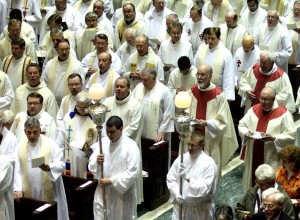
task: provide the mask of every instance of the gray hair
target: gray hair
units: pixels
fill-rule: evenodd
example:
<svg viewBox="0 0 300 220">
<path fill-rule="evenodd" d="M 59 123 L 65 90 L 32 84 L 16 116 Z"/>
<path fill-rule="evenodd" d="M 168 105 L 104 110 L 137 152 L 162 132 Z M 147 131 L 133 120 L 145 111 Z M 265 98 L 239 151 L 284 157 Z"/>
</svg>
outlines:
<svg viewBox="0 0 300 220">
<path fill-rule="evenodd" d="M 148 75 L 148 74 L 154 76 L 156 79 L 157 73 L 156 69 L 152 68 L 146 68 L 148 67 L 144 68 L 141 72 L 142 73 L 144 73 Z"/>
<path fill-rule="evenodd" d="M 266 164 L 263 164 L 259 166 L 258 167 L 255 171 L 255 175 L 258 180 L 266 180 L 268 179 L 276 181 L 275 180 L 275 170 L 270 166 Z"/>
<path fill-rule="evenodd" d="M 82 91 L 80 92 L 76 95 L 76 102 L 89 103 L 89 104 L 91 103 L 91 99 L 89 97 L 87 92 Z"/>
<path fill-rule="evenodd" d="M 133 37 L 136 37 L 137 35 L 137 31 L 136 30 L 132 28 L 129 28 L 124 31 L 124 36 L 127 34 L 132 34 Z"/>
<path fill-rule="evenodd" d="M 92 17 L 94 17 L 98 19 L 97 13 L 96 15 L 94 12 L 87 12 L 85 16 L 85 18 Z"/>
<path fill-rule="evenodd" d="M 274 188 L 270 187 L 272 188 L 266 189 L 268 190 L 263 191 L 262 196 L 263 200 L 264 200 L 268 197 L 273 195 L 275 196 L 275 200 L 277 204 L 283 204 L 285 199 L 285 195 L 278 190 Z"/>
<path fill-rule="evenodd" d="M 40 129 L 40 121 L 39 123 L 38 119 L 34 118 L 31 118 L 27 119 L 28 120 L 24 123 L 24 127 L 27 128 L 27 127 L 31 128 L 36 127 Z"/>
<path fill-rule="evenodd" d="M 260 57 L 263 56 L 267 56 L 268 57 L 270 61 L 275 62 L 276 59 L 275 54 L 270 51 L 266 50 L 265 50 L 261 52 Z"/>
<path fill-rule="evenodd" d="M 13 112 L 9 110 L 6 110 L 0 113 L 0 122 L 3 123 L 9 123 L 13 122 L 13 121 L 15 117 L 15 116 L 14 112 Z"/>
</svg>

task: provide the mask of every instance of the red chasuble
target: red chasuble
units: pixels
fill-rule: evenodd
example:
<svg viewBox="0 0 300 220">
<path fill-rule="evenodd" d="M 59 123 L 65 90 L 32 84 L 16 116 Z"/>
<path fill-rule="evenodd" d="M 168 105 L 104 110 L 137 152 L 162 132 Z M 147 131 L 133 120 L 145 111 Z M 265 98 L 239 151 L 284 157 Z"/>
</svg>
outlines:
<svg viewBox="0 0 300 220">
<path fill-rule="evenodd" d="M 266 83 L 274 81 L 280 78 L 284 73 L 284 72 L 282 69 L 278 68 L 277 69 L 274 73 L 270 75 L 266 75 L 262 74 L 259 70 L 260 64 L 256 64 L 254 65 L 253 66 L 253 72 L 255 77 L 257 81 L 256 85 L 254 89 L 254 93 L 257 98 L 253 101 L 252 102 L 252 106 L 259 103 L 259 100 L 260 94 L 263 88 L 265 87 Z"/>
<path fill-rule="evenodd" d="M 256 131 L 262 132 L 266 133 L 268 126 L 269 121 L 278 118 L 284 114 L 287 110 L 286 108 L 280 105 L 276 108 L 269 112 L 264 112 L 260 104 L 258 104 L 252 107 L 253 111 L 257 117 L 259 119 L 257 124 Z M 264 162 L 264 142 L 259 140 L 255 140 L 253 144 L 253 150 L 252 171 L 252 186 L 256 185 L 255 184 L 255 171 L 259 165 L 263 164 Z"/>
<path fill-rule="evenodd" d="M 210 90 L 206 91 L 201 91 L 198 87 L 198 85 L 194 85 L 191 89 L 192 93 L 196 99 L 197 101 L 196 119 L 201 119 L 206 120 L 207 103 L 214 98 L 223 92 L 222 91 L 219 87 L 216 87 Z M 205 135 L 205 129 L 203 128 L 204 129 L 200 129 L 201 133 Z"/>
</svg>

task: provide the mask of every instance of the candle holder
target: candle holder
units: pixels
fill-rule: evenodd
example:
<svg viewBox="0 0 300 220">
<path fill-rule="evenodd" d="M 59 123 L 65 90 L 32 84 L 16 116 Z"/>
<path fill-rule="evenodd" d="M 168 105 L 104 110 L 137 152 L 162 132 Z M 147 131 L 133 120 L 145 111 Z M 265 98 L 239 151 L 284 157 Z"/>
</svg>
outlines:
<svg viewBox="0 0 300 220">
<path fill-rule="evenodd" d="M 185 148 L 185 144 L 191 121 L 193 121 L 191 117 L 185 110 L 190 107 L 191 103 L 191 98 L 187 92 L 182 91 L 178 93 L 175 97 L 175 105 L 178 109 L 178 111 L 173 117 L 172 115 L 172 120 L 174 120 L 176 130 L 179 134 L 180 144 L 180 163 L 183 163 L 183 156 Z M 179 211 L 179 219 L 182 220 L 182 204 L 180 204 Z M 180 177 L 180 183 L 179 192 L 181 196 L 182 194 L 182 177 Z"/>
<path fill-rule="evenodd" d="M 99 140 L 99 146 L 100 154 L 103 154 L 102 142 L 101 135 L 103 127 L 103 123 L 105 122 L 105 118 L 106 114 L 110 110 L 103 104 L 102 104 L 100 100 L 104 97 L 104 90 L 103 88 L 100 84 L 96 83 L 94 85 L 93 83 L 89 91 L 89 96 L 94 102 L 95 100 L 95 104 L 92 104 L 89 108 L 89 113 L 92 117 L 92 120 L 96 126 L 97 131 Z M 103 187 L 102 190 L 103 202 L 104 216 L 104 220 L 108 219 L 107 218 L 107 211 L 106 192 L 105 187 Z M 104 173 L 103 175 L 104 169 L 103 164 L 104 163 L 100 164 L 100 169 L 101 173 L 100 178 L 103 179 L 104 177 Z"/>
</svg>

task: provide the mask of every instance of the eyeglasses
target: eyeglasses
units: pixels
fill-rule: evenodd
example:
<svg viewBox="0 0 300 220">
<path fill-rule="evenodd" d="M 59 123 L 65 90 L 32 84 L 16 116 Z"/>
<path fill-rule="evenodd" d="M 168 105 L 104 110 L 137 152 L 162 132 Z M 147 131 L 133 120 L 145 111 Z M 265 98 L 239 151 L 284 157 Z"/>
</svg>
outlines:
<svg viewBox="0 0 300 220">
<path fill-rule="evenodd" d="M 27 105 L 30 106 L 36 106 L 42 103 L 36 102 L 28 102 Z"/>
<path fill-rule="evenodd" d="M 66 48 L 64 49 L 58 48 L 58 51 L 63 52 L 69 52 L 70 50 L 70 48 Z"/>
<path fill-rule="evenodd" d="M 190 148 L 194 149 L 192 148 L 197 148 L 201 145 L 199 144 L 195 144 L 187 143 L 187 147 Z"/>
<path fill-rule="evenodd" d="M 70 87 L 78 87 L 82 84 L 78 83 L 71 83 L 67 85 Z"/>
</svg>

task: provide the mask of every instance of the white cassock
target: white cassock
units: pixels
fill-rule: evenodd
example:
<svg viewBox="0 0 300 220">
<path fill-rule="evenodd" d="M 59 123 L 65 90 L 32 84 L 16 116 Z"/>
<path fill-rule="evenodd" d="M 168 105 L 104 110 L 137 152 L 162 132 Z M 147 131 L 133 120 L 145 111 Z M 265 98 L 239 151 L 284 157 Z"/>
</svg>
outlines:
<svg viewBox="0 0 300 220">
<path fill-rule="evenodd" d="M 64 153 L 66 166 L 65 174 L 82 178 L 86 179 L 90 176 L 87 171 L 87 167 L 89 159 L 87 154 L 81 150 L 87 142 L 88 147 L 97 142 L 97 133 L 96 126 L 90 117 L 90 115 L 82 116 L 72 111 L 65 115 L 62 125 L 58 129 L 58 135 L 56 141 L 57 145 L 62 149 L 64 149 Z"/>
<path fill-rule="evenodd" d="M 205 89 L 199 89 L 198 85 L 194 85 L 189 92 L 192 99 L 192 104 L 189 110 L 191 115 L 193 118 L 206 120 L 207 125 L 204 130 L 200 129 L 200 130 L 205 137 L 205 144 L 204 151 L 214 159 L 218 169 L 220 175 L 222 169 L 229 161 L 231 157 L 238 147 L 238 144 L 235 131 L 231 113 L 229 107 L 228 103 L 221 89 L 210 83 L 209 87 Z"/>
<path fill-rule="evenodd" d="M 221 2 L 221 6 L 217 8 L 216 9 L 212 7 L 211 1 L 207 1 L 203 6 L 202 10 L 202 14 L 210 19 L 214 25 L 215 26 L 219 26 L 225 22 L 225 17 L 228 12 L 232 12 L 233 10 L 232 6 L 230 5 L 229 1 L 223 1 Z"/>
<path fill-rule="evenodd" d="M 159 132 L 168 133 L 174 131 L 174 123 L 171 119 L 170 116 L 174 115 L 174 101 L 171 93 L 167 87 L 158 81 L 156 80 L 154 87 L 150 90 L 146 90 L 143 84 L 139 83 L 133 91 L 133 96 L 141 102 L 143 107 L 143 118 L 144 124 L 143 128 L 142 137 L 147 138 L 154 139 Z"/>
<path fill-rule="evenodd" d="M 300 46 L 299 33 L 293 30 L 289 30 L 289 35 L 292 41 L 293 52 L 289 59 L 289 64 L 300 64 Z M 292 14 L 286 17 L 285 16 L 285 21 L 286 25 L 291 24 L 296 24 L 297 28 L 300 28 L 300 19 L 298 18 L 294 18 L 293 13 Z"/>
<path fill-rule="evenodd" d="M 109 38 L 113 39 L 114 35 L 114 30 L 112 24 L 108 18 L 106 17 L 105 13 L 101 13 L 103 14 L 99 17 L 98 18 L 98 23 L 97 23 L 99 28 L 100 28 L 101 33 L 105 33 Z M 105 1 L 108 2 L 110 1 Z M 114 43 L 114 40 L 113 41 Z"/>
<path fill-rule="evenodd" d="M 150 52 L 144 56 L 140 56 L 137 51 L 130 55 L 128 59 L 123 68 L 124 71 L 123 76 L 127 78 L 130 82 L 130 90 L 132 90 L 142 81 L 137 79 L 132 79 L 130 76 L 131 72 L 137 71 L 141 72 L 144 68 L 153 68 L 155 69 L 157 73 L 157 77 L 156 77 L 160 82 L 164 83 L 164 75 L 163 64 L 159 56 L 156 55 L 150 46 L 148 50 Z"/>
<path fill-rule="evenodd" d="M 206 28 L 214 26 L 211 20 L 204 16 L 202 16 L 200 20 L 196 22 L 195 22 L 190 18 L 187 20 L 183 27 L 183 31 L 185 31 L 188 35 L 189 42 L 192 44 L 193 51 L 193 55 L 195 55 L 200 45 L 205 42 L 200 38 L 200 37 L 202 33 Z"/>
<path fill-rule="evenodd" d="M 93 42 L 91 41 L 90 40 L 87 34 L 88 29 L 79 29 L 81 30 L 77 30 L 75 34 L 76 49 L 76 53 L 79 61 L 81 61 L 87 54 L 92 52 L 95 50 L 95 46 Z"/>
<path fill-rule="evenodd" d="M 109 97 L 102 103 L 107 106 L 110 111 L 105 115 L 106 121 L 112 116 L 119 116 L 123 121 L 123 128 L 122 132 L 128 137 L 135 141 L 141 152 L 142 151 L 141 146 L 141 135 L 143 124 L 143 117 L 142 112 L 143 112 L 141 104 L 138 100 L 133 97 L 131 93 L 123 100 L 117 100 L 115 96 Z M 144 200 L 143 193 L 143 181 L 142 170 L 139 170 L 139 172 L 136 184 L 137 192 L 137 204 L 141 204 Z M 139 166 L 142 167 L 142 162 Z"/>
<path fill-rule="evenodd" d="M 131 46 L 125 41 L 117 50 L 116 52 L 121 60 L 122 67 L 123 66 L 124 66 L 128 59 L 130 55 L 137 51 L 135 46 Z M 123 67 L 121 70 L 122 74 L 125 71 Z"/>
<path fill-rule="evenodd" d="M 40 39 L 43 39 L 45 35 L 48 30 L 47 23 L 48 18 L 52 15 L 57 13 L 58 14 L 62 17 L 62 21 L 67 23 L 68 29 L 73 32 L 79 29 L 79 24 L 80 20 L 78 18 L 78 13 L 71 5 L 67 4 L 66 9 L 63 11 L 57 11 L 55 6 L 50 7 L 47 13 L 43 19 L 41 26 L 40 33 Z"/>
<path fill-rule="evenodd" d="M 24 53 L 20 58 L 16 59 L 11 55 L 8 56 L 3 59 L 3 62 L 1 66 L 1 70 L 5 72 L 7 75 L 12 85 L 14 91 L 20 86 L 27 81 L 26 71 L 26 67 L 31 63 L 34 62 L 31 58 Z"/>
<path fill-rule="evenodd" d="M 112 183 L 111 185 L 106 187 L 106 193 L 107 211 L 108 219 L 137 219 L 136 204 L 136 188 L 135 184 L 140 168 L 141 154 L 135 142 L 123 134 L 116 142 L 112 142 L 106 137 L 102 138 L 103 155 L 105 153 L 105 159 L 103 165 L 103 176 L 110 179 Z M 102 188 L 99 183 L 96 189 L 94 197 L 94 219 L 97 220 L 104 219 L 103 214 L 103 197 Z M 89 160 L 89 170 L 94 174 L 94 178 L 100 180 L 101 173 L 100 167 L 97 163 L 97 155 L 99 155 L 99 144 L 98 142 L 91 147 L 95 149 Z"/>
<path fill-rule="evenodd" d="M 86 27 L 85 21 L 85 17 L 88 12 L 93 12 L 93 5 L 95 1 L 96 0 L 91 0 L 87 2 L 84 2 L 84 0 L 77 0 L 73 6 L 78 13 L 77 12 L 78 17 L 77 17 L 79 21 L 79 30 L 81 29 L 85 29 Z"/>
<path fill-rule="evenodd" d="M 288 16 L 291 12 L 293 4 L 288 0 L 271 0 L 273 1 L 266 0 L 262 0 L 259 2 L 259 6 L 265 9 L 266 11 L 271 10 L 277 10 L 279 15 L 280 16 L 284 17 Z"/>
<path fill-rule="evenodd" d="M 182 191 L 182 195 L 184 199 L 182 206 L 182 219 L 186 219 L 211 220 L 215 219 L 214 216 L 214 210 L 215 212 L 213 197 L 215 193 L 216 189 L 217 179 L 217 168 L 215 163 L 212 158 L 202 151 L 195 155 L 191 155 L 188 153 L 183 154 L 183 163 L 185 167 L 190 178 L 189 182 L 183 179 Z M 173 209 L 172 220 L 180 219 L 179 216 L 179 205 L 175 199 L 179 194 L 179 188 L 180 176 L 178 171 L 180 163 L 180 159 L 179 157 L 173 162 L 172 166 L 167 175 L 167 185 L 171 195 L 174 205 Z"/>
<path fill-rule="evenodd" d="M 168 8 L 176 14 L 178 15 L 180 22 L 180 23 L 184 24 L 185 23 L 188 18 L 189 20 L 190 15 L 190 11 L 193 6 L 193 0 L 179 0 L 181 1 L 173 0 L 166 0 L 166 6 L 164 7 Z"/>
<path fill-rule="evenodd" d="M 18 143 L 15 135 L 5 127 L 4 126 L 1 132 L 3 136 L 3 138 L 1 142 L 0 149 L 1 154 L 2 154 L 6 155 L 9 159 L 12 165 L 14 166 L 15 162 L 15 153 L 18 147 Z"/>
<path fill-rule="evenodd" d="M 57 100 L 59 104 L 60 103 L 63 97 L 69 94 L 69 89 L 67 87 L 67 77 L 73 73 L 76 73 L 80 75 L 84 84 L 85 76 L 82 64 L 76 59 L 73 56 L 69 55 L 69 58 L 64 61 L 60 61 L 59 62 L 58 57 L 55 57 L 49 61 L 48 62 L 43 72 L 43 78 L 48 87 L 53 93 Z"/>
<path fill-rule="evenodd" d="M 98 61 L 98 57 L 97 50 L 95 50 L 85 55 L 81 62 L 83 66 L 85 74 L 88 71 L 89 67 L 93 67 L 97 69 L 99 69 Z M 118 73 L 121 71 L 122 65 L 121 60 L 118 55 L 119 54 L 115 53 L 110 49 L 109 48 L 107 52 L 109 52 L 110 53 L 112 61 L 110 68 L 114 70 L 117 74 Z"/>
<path fill-rule="evenodd" d="M 0 41 L 0 59 L 4 60 L 4 58 L 12 54 L 11 45 L 12 40 L 8 35 Z M 28 56 L 32 58 L 36 63 L 38 63 L 38 59 L 37 58 L 35 46 L 33 42 L 29 39 L 25 37 L 21 37 L 24 39 L 25 43 L 25 51 L 24 53 Z"/>
<path fill-rule="evenodd" d="M 272 111 L 266 114 L 265 115 L 260 104 L 258 104 L 249 109 L 245 116 L 240 120 L 238 128 L 242 141 L 242 146 L 247 149 L 243 149 L 242 152 L 244 152 L 245 170 L 244 169 L 243 184 L 245 193 L 252 185 L 253 180 L 252 175 L 256 169 L 258 165 L 265 163 L 271 165 L 275 170 L 278 166 L 278 152 L 285 146 L 289 145 L 294 144 L 296 133 L 296 129 L 294 123 L 293 116 L 282 106 L 281 106 L 275 101 L 272 108 Z M 247 137 L 246 134 L 250 131 L 257 131 L 272 135 L 276 139 L 273 141 L 269 141 L 263 142 L 259 141 L 255 141 Z M 251 164 L 255 161 L 260 164 Z"/>
<path fill-rule="evenodd" d="M 222 24 L 224 25 L 220 25 L 221 31 L 221 36 L 220 38 L 222 42 L 231 53 L 233 55 L 234 55 L 237 49 L 242 46 L 242 41 L 243 37 L 247 32 L 245 28 L 242 25 L 238 24 L 237 25 L 235 28 L 230 28 L 229 30 L 226 24 Z"/>
<path fill-rule="evenodd" d="M 0 33 L 4 32 L 3 31 L 5 26 L 7 25 L 8 21 L 6 18 L 7 16 L 7 1 L 5 0 L 0 0 L 0 19 L 1 17 L 0 26 Z"/>
<path fill-rule="evenodd" d="M 63 97 L 60 107 L 57 113 L 56 119 L 57 127 L 59 128 L 61 125 L 62 127 L 63 119 L 68 112 L 74 111 L 76 104 L 76 96 L 71 95 L 73 94 L 66 95 L 68 96 Z"/>
<path fill-rule="evenodd" d="M 102 74 L 100 74 L 100 71 L 97 72 L 92 75 L 86 85 L 85 90 L 88 92 L 89 89 L 93 83 L 100 83 L 104 89 L 105 91 L 105 95 L 102 100 L 103 102 L 105 99 L 106 98 L 114 95 L 114 86 L 116 79 L 120 77 L 120 75 L 116 73 L 113 69 L 109 68 L 108 71 Z"/>
<path fill-rule="evenodd" d="M 3 220 L 13 220 L 15 219 L 14 206 L 14 198 L 13 191 L 14 193 L 13 184 L 13 176 L 14 170 L 13 172 L 13 167 L 8 156 L 2 153 L 1 155 L 0 153 L 0 192 L 1 196 L 0 199 L 0 219 Z"/>
<path fill-rule="evenodd" d="M 255 35 L 255 43 L 259 46 L 261 50 L 268 50 L 274 54 L 275 56 L 275 61 L 277 65 L 287 73 L 288 73 L 288 60 L 291 55 L 293 51 L 291 39 L 289 35 L 288 31 L 284 26 L 279 23 L 274 27 L 271 28 L 267 26 L 267 23 L 264 23 L 259 26 Z"/>
<path fill-rule="evenodd" d="M 169 64 L 175 66 L 170 69 L 170 70 L 165 72 L 164 79 L 165 83 L 163 84 L 167 84 L 169 77 L 171 71 L 176 68 L 178 63 L 178 59 L 183 56 L 187 56 L 190 60 L 192 63 L 193 57 L 193 52 L 191 43 L 187 42 L 187 39 L 183 39 L 182 36 L 179 41 L 174 44 L 172 40 L 172 39 L 167 40 L 162 42 L 157 55 L 161 58 L 162 62 L 164 65 Z"/>
<path fill-rule="evenodd" d="M 12 111 L 16 114 L 20 112 L 28 111 L 27 110 L 27 103 L 23 100 L 26 100 L 28 95 L 31 93 L 36 92 L 43 96 L 43 109 L 48 113 L 55 119 L 57 114 L 58 108 L 58 106 L 55 97 L 51 91 L 49 90 L 44 81 L 41 81 L 40 84 L 34 87 L 30 86 L 28 82 L 27 82 L 20 86 L 15 90 L 15 96 L 11 104 L 10 109 Z"/>
<path fill-rule="evenodd" d="M 150 39 L 154 38 L 155 40 L 158 36 L 158 32 L 159 33 L 161 29 L 166 29 L 166 17 L 171 14 L 173 14 L 175 13 L 166 7 L 164 7 L 163 11 L 159 12 L 158 13 L 154 7 L 153 7 L 145 13 L 144 20 L 146 24 L 147 30 L 147 35 Z"/>
<path fill-rule="evenodd" d="M 13 2 L 12 5 L 8 5 L 15 9 L 20 9 L 23 13 L 23 19 L 25 19 L 27 23 L 31 25 L 33 28 L 37 28 L 39 23 L 42 19 L 41 10 L 40 11 L 39 1 L 37 0 L 28 0 L 24 1 L 20 0 L 8 0 Z"/>
<path fill-rule="evenodd" d="M 54 141 L 42 135 L 41 135 L 37 143 L 33 144 L 29 143 L 27 139 L 23 140 L 22 144 L 20 146 L 18 154 L 18 158 L 16 160 L 14 187 L 14 191 L 20 191 L 24 190 L 24 183 L 23 179 L 26 178 L 24 175 L 28 174 L 27 180 L 28 178 L 29 180 L 27 184 L 31 188 L 32 194 L 31 196 L 27 195 L 29 197 L 40 200 L 45 200 L 43 197 L 43 191 L 44 183 L 42 184 L 43 175 L 43 171 L 39 168 L 32 168 L 31 163 L 31 159 L 39 157 L 44 156 L 46 161 L 46 158 L 50 156 L 50 164 L 49 162 L 50 171 L 46 173 L 47 177 L 52 185 L 54 199 L 57 203 L 57 210 L 58 220 L 69 220 L 68 213 L 67 201 L 66 199 L 65 190 L 62 178 L 62 174 L 65 167 L 63 162 L 64 158 L 63 151 L 58 147 Z M 29 161 L 27 163 L 28 171 L 24 171 L 24 167 L 21 166 L 21 160 L 20 151 L 27 146 L 28 154 L 23 156 Z M 50 155 L 46 155 L 42 152 L 41 148 L 47 148 Z"/>
<path fill-rule="evenodd" d="M 22 140 L 27 139 L 24 130 L 24 123 L 30 118 L 34 118 L 38 119 L 40 123 L 41 133 L 50 138 L 53 140 L 56 140 L 57 134 L 57 127 L 54 119 L 46 112 L 42 109 L 38 114 L 32 117 L 28 116 L 27 112 L 21 112 L 17 114 L 13 123 L 10 130 L 12 132 L 15 134 L 19 144 Z"/>
<path fill-rule="evenodd" d="M 32 26 L 25 22 L 22 22 L 21 28 L 21 32 L 20 36 L 23 38 L 25 37 L 31 40 L 33 43 L 35 45 L 37 41 L 35 32 Z M 7 24 L 4 28 L 3 32 L 1 33 L 0 38 L 1 40 L 7 36 L 9 35 L 8 30 L 8 26 Z"/>
<path fill-rule="evenodd" d="M 215 48 L 211 49 L 210 50 L 209 45 L 201 44 L 195 56 L 194 62 L 194 66 L 198 67 L 199 65 L 204 64 L 210 64 L 213 70 L 213 74 L 211 82 L 222 89 L 227 100 L 235 100 L 235 83 L 236 70 L 231 52 L 226 48 L 222 42 L 219 42 Z"/>
<path fill-rule="evenodd" d="M 241 76 L 250 68 L 255 64 L 260 62 L 260 55 L 261 51 L 259 47 L 256 45 L 254 45 L 254 47 L 252 51 L 246 53 L 243 49 L 243 47 L 238 48 L 235 54 L 234 55 L 234 64 L 236 65 L 237 71 L 236 70 L 237 75 L 236 77 L 236 81 L 239 82 Z"/>
<path fill-rule="evenodd" d="M 0 95 L 1 93 L 0 100 L 0 112 L 2 112 L 9 109 L 12 101 L 14 97 L 14 90 L 12 86 L 8 76 L 3 72 L 0 69 Z"/>
<path fill-rule="evenodd" d="M 167 86 L 170 90 L 173 96 L 174 98 L 176 94 L 176 90 L 180 87 L 182 91 L 188 91 L 191 87 L 197 83 L 197 78 L 196 76 L 197 72 L 197 68 L 193 66 L 191 66 L 189 71 L 188 74 L 185 75 L 180 72 L 179 68 L 177 68 L 171 71 L 169 79 Z"/>
<path fill-rule="evenodd" d="M 243 13 L 242 14 L 240 19 L 240 23 L 244 26 L 249 34 L 254 35 L 256 31 L 257 27 L 259 27 L 259 25 L 266 22 L 267 20 L 267 11 L 259 7 L 258 8 L 255 12 L 251 12 L 248 7 L 247 7 Z"/>
<path fill-rule="evenodd" d="M 255 64 L 250 68 L 241 76 L 239 84 L 239 95 L 242 97 L 241 106 L 245 106 L 245 114 L 251 106 L 251 105 L 259 103 L 258 99 L 260 95 L 261 90 L 266 86 L 271 87 L 276 90 L 276 94 L 275 98 L 278 103 L 284 106 L 292 113 L 294 113 L 296 109 L 295 107 L 295 103 L 291 84 L 288 75 L 275 64 L 269 73 L 262 73 L 260 68 L 260 64 Z M 253 103 L 249 99 L 246 92 L 253 89 L 256 96 L 256 98 Z"/>
</svg>

